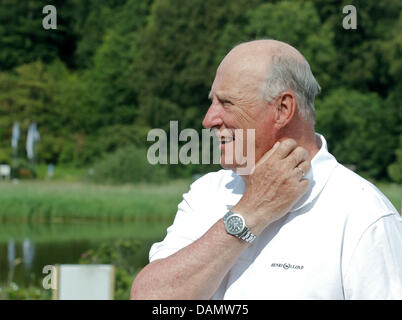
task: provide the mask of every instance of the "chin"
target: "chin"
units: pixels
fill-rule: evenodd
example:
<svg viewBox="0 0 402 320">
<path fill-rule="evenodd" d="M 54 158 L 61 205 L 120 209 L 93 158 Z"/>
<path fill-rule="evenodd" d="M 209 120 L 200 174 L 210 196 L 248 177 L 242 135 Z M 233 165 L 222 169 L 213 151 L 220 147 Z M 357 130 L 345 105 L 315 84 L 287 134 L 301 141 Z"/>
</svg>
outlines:
<svg viewBox="0 0 402 320">
<path fill-rule="evenodd" d="M 246 163 L 241 165 L 236 163 L 227 164 L 222 161 L 221 162 L 220 164 L 223 169 L 227 170 L 231 170 L 235 172 L 235 173 L 239 175 L 246 176 L 250 174 L 253 166 L 251 167 L 247 167 Z"/>
</svg>

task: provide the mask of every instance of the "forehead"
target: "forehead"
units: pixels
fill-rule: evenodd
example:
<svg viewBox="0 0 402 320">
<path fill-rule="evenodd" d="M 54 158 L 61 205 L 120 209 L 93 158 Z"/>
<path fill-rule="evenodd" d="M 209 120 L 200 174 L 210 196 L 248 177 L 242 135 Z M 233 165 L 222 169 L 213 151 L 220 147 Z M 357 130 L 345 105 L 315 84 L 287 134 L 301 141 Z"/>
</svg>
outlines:
<svg viewBox="0 0 402 320">
<path fill-rule="evenodd" d="M 216 75 L 211 88 L 210 97 L 214 95 L 221 96 L 229 96 L 233 98 L 238 98 L 253 97 L 261 95 L 261 89 L 266 73 L 266 64 L 257 62 L 253 57 L 248 58 L 243 57 L 242 59 L 225 58 L 217 69 Z"/>
</svg>

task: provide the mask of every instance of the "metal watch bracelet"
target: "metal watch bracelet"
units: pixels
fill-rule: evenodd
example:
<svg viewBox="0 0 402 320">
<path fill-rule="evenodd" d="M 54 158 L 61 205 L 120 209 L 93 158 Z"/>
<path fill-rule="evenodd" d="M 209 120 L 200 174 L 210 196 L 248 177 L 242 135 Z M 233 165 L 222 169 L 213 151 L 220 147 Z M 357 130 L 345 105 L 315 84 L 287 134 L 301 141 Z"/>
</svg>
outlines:
<svg viewBox="0 0 402 320">
<path fill-rule="evenodd" d="M 248 243 L 252 243 L 256 238 L 256 237 L 249 229 L 245 222 L 245 225 L 244 230 L 241 234 L 235 235 L 234 236 Z M 224 215 L 223 220 L 226 225 L 226 220 L 232 215 L 234 214 L 242 216 L 241 214 L 230 211 L 229 211 Z M 243 219 L 244 221 L 244 216 Z"/>
</svg>

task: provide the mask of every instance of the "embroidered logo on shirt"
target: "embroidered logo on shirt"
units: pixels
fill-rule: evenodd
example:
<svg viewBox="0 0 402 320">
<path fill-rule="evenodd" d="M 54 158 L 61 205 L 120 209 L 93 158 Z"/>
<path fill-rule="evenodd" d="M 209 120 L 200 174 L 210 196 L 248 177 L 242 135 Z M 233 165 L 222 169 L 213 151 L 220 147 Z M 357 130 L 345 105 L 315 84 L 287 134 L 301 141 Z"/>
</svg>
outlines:
<svg viewBox="0 0 402 320">
<path fill-rule="evenodd" d="M 271 267 L 279 267 L 284 269 L 286 270 L 290 269 L 301 270 L 305 267 L 302 265 L 296 265 L 288 263 L 273 263 L 272 262 Z"/>
</svg>

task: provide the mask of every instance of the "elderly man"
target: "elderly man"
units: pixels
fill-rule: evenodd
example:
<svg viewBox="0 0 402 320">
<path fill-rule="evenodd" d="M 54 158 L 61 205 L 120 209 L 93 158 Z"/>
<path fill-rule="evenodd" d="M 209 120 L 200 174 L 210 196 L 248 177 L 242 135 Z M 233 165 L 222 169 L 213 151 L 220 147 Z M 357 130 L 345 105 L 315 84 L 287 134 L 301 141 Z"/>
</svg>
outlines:
<svg viewBox="0 0 402 320">
<path fill-rule="evenodd" d="M 193 183 L 188 193 L 184 194 L 174 222 L 163 241 L 153 245 L 150 252 L 150 263 L 134 279 L 131 295 L 135 299 L 402 299 L 402 219 L 388 200 L 376 187 L 338 163 L 328 151 L 325 139 L 314 131 L 314 99 L 320 88 L 303 56 L 294 48 L 282 42 L 271 40 L 258 40 L 241 44 L 232 49 L 219 66 L 210 93 L 212 102 L 203 122 L 205 128 L 216 128 L 221 139 L 222 165 L 225 169 L 204 176 Z M 240 165 L 226 154 L 235 147 L 235 129 L 255 129 L 255 167 L 249 175 L 240 176 L 235 172 Z"/>
</svg>

